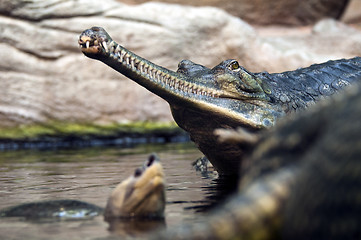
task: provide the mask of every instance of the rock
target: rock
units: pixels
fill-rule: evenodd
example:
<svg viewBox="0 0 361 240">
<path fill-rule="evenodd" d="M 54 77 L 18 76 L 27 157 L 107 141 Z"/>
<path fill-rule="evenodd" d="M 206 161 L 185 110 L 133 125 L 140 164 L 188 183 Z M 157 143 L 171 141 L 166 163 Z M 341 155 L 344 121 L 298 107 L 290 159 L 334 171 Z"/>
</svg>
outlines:
<svg viewBox="0 0 361 240">
<path fill-rule="evenodd" d="M 349 0 L 280 0 L 275 0 L 271 1 L 267 0 L 235 0 L 231 1 L 215 0 L 200 0 L 196 1 L 190 0 L 151 0 L 153 1 L 196 6 L 212 6 L 223 9 L 229 13 L 242 19 L 252 24 L 271 25 L 271 24 L 292 25 L 303 25 L 312 24 L 324 18 L 332 18 L 337 19 L 341 16 L 345 9 Z M 138 4 L 150 1 L 142 0 L 127 0 L 128 3 Z"/>
<path fill-rule="evenodd" d="M 265 29 L 259 29 L 259 39 L 260 44 L 259 48 L 254 50 L 255 54 L 259 54 L 256 62 L 260 65 L 264 66 L 264 70 L 274 72 L 290 70 L 300 67 L 306 67 L 314 63 L 319 63 L 334 59 L 349 58 L 361 55 L 361 34 L 360 30 L 355 29 L 333 19 L 326 19 L 317 23 L 311 28 L 304 28 L 288 29 L 273 27 Z M 253 70 L 259 71 L 259 68 Z M 271 60 L 273 58 L 275 62 Z"/>
<path fill-rule="evenodd" d="M 361 1 L 359 0 L 350 0 L 344 13 L 342 16 L 342 21 L 349 23 L 361 23 Z"/>
<path fill-rule="evenodd" d="M 78 122 L 108 124 L 116 122 L 137 121 L 173 121 L 169 109 L 165 102 L 98 61 L 91 60 L 82 55 L 77 46 L 78 36 L 83 30 L 92 26 L 103 26 L 115 40 L 136 53 L 156 63 L 176 71 L 178 62 L 184 58 L 211 67 L 228 58 L 236 58 L 247 68 L 252 71 L 275 71 L 288 70 L 331 59 L 361 55 L 361 35 L 359 31 L 334 21 L 319 23 L 313 32 L 309 30 L 294 34 L 266 35 L 262 29 L 255 29 L 241 20 L 213 7 L 198 8 L 157 3 L 149 3 L 137 6 L 130 6 L 111 0 L 105 0 L 100 4 L 97 0 L 60 1 L 40 0 L 36 1 L 19 0 L 15 1 L 2 1 L 0 7 L 0 51 L 6 60 L 0 61 L 0 127 L 14 126 L 52 121 Z M 318 30 L 322 24 L 332 24 L 332 31 Z"/>
</svg>

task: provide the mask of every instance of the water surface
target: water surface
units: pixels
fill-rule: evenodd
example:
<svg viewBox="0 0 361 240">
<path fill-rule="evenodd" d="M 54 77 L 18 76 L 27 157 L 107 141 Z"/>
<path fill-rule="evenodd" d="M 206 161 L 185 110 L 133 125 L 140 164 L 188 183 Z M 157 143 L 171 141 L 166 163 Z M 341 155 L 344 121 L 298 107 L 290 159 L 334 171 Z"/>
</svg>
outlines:
<svg viewBox="0 0 361 240">
<path fill-rule="evenodd" d="M 190 223 L 197 221 L 203 213 L 204 206 L 211 205 L 216 197 L 215 189 L 219 189 L 219 185 L 213 177 L 204 177 L 192 168 L 191 163 L 202 155 L 191 143 L 174 144 L 142 145 L 132 148 L 106 147 L 65 150 L 41 151 L 31 150 L 0 152 L 0 209 L 6 207 L 28 202 L 56 199 L 75 199 L 91 203 L 104 207 L 110 193 L 115 186 L 134 172 L 134 169 L 141 165 L 147 158 L 150 153 L 156 152 L 163 165 L 167 183 L 166 192 L 167 201 L 164 225 L 168 227 L 185 222 Z M 127 225 L 124 230 L 110 231 L 108 223 L 103 221 L 103 217 L 99 216 L 91 220 L 77 221 L 53 221 L 33 222 L 16 219 L 0 219 L 0 239 L 87 239 L 106 238 L 113 235 L 132 235 Z"/>
</svg>

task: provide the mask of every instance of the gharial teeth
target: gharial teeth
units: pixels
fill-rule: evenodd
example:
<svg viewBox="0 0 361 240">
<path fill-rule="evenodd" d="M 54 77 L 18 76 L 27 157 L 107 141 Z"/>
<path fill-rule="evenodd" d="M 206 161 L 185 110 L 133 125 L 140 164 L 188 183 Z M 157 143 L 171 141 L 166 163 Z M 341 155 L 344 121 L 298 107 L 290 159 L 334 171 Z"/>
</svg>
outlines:
<svg viewBox="0 0 361 240">
<path fill-rule="evenodd" d="M 107 45 L 105 41 L 103 41 L 102 44 L 106 52 L 108 52 L 109 51 Z"/>
<path fill-rule="evenodd" d="M 120 58 L 120 62 L 123 62 L 124 58 L 124 57 L 126 54 L 126 52 L 125 51 L 121 51 Z"/>
<path fill-rule="evenodd" d="M 132 68 L 135 68 L 135 64 L 134 61 L 135 59 L 131 57 L 130 59 L 130 63 Z"/>
<path fill-rule="evenodd" d="M 114 53 L 118 53 L 121 49 L 120 49 L 119 45 L 115 48 Z"/>
<path fill-rule="evenodd" d="M 114 42 L 112 40 L 108 45 L 108 46 L 110 49 L 114 48 Z"/>
<path fill-rule="evenodd" d="M 142 73 L 144 73 L 143 63 L 141 61 L 138 65 L 138 70 Z"/>
</svg>

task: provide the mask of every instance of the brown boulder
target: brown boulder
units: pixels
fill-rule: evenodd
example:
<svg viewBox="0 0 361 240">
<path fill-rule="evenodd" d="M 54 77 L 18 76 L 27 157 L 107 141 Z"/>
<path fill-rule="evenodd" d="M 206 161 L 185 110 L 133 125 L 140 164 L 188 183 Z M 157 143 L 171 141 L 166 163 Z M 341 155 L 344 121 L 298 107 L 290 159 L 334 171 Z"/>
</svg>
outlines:
<svg viewBox="0 0 361 240">
<path fill-rule="evenodd" d="M 305 25 L 312 24 L 324 18 L 332 18 L 337 19 L 342 15 L 349 0 L 272 0 L 235 0 L 231 1 L 213 0 L 203 0 L 199 1 L 185 0 L 150 0 L 153 1 L 195 6 L 211 6 L 223 9 L 229 13 L 242 19 L 252 24 L 269 25 L 273 24 L 290 25 Z M 150 1 L 142 0 L 127 0 L 126 3 L 138 4 Z"/>
</svg>

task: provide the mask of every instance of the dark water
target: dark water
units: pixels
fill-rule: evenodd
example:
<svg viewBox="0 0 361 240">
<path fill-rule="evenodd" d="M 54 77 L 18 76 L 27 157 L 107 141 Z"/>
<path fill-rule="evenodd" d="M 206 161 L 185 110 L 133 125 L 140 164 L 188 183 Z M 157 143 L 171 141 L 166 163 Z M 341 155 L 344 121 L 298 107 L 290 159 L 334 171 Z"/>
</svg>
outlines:
<svg viewBox="0 0 361 240">
<path fill-rule="evenodd" d="M 120 182 L 133 173 L 135 168 L 141 165 L 146 159 L 149 153 L 156 152 L 163 165 L 167 183 L 166 194 L 167 198 L 165 226 L 171 226 L 185 222 L 196 222 L 203 213 L 206 206 L 218 201 L 218 196 L 230 186 L 226 184 L 220 184 L 213 176 L 205 177 L 193 170 L 191 164 L 194 160 L 203 155 L 191 143 L 178 144 L 143 145 L 133 148 L 90 148 L 74 150 L 38 151 L 33 150 L 0 152 L 0 209 L 6 207 L 33 201 L 57 199 L 77 199 L 105 207 L 106 201 L 112 189 Z M 125 236 L 134 234 L 128 231 L 129 225 L 125 226 L 124 230 L 109 231 L 109 224 L 103 221 L 104 217 L 100 216 L 90 220 L 73 221 L 31 222 L 18 219 L 0 219 L 0 239 L 88 239 L 105 238 L 115 235 Z M 148 228 L 153 229 L 154 225 Z"/>
</svg>

